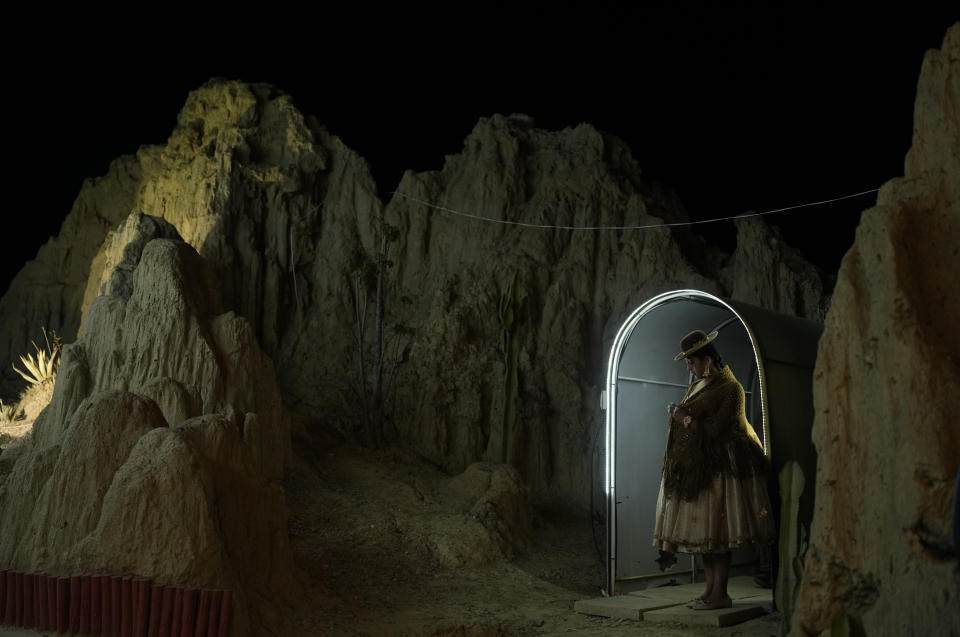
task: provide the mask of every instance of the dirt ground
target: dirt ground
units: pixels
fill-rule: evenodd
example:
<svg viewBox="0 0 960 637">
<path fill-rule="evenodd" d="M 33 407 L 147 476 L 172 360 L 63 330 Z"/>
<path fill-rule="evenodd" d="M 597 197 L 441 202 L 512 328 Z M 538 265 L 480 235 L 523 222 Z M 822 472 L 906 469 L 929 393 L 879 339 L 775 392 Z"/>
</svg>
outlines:
<svg viewBox="0 0 960 637">
<path fill-rule="evenodd" d="M 278 615 L 275 635 L 304 637 L 319 636 L 466 637 L 580 635 L 585 637 L 652 636 L 678 637 L 690 635 L 752 637 L 779 635 L 780 623 L 775 615 L 724 628 L 653 623 L 588 616 L 573 611 L 575 601 L 599 597 L 603 575 L 602 564 L 587 515 L 519 507 L 513 486 L 501 473 L 465 472 L 461 477 L 451 477 L 415 454 L 399 448 L 372 450 L 335 441 L 318 441 L 294 433 L 295 456 L 284 483 L 289 513 L 288 528 L 300 590 Z M 30 428 L 19 425 L 2 430 L 2 448 L 17 447 L 25 441 Z M 43 633 L 2 626 L 0 637 L 32 637 Z"/>
<path fill-rule="evenodd" d="M 303 602 L 295 612 L 297 633 L 305 635 L 365 635 L 490 637 L 497 636 L 557 635 L 609 636 L 661 635 L 669 637 L 685 635 L 777 635 L 780 629 L 775 617 L 738 626 L 711 628 L 658 624 L 585 616 L 572 610 L 575 601 L 599 596 L 603 573 L 587 516 L 533 511 L 532 530 L 522 550 L 479 564 L 454 566 L 436 558 L 436 535 L 459 532 L 455 526 L 458 514 L 445 494 L 450 477 L 411 453 L 395 449 L 376 451 L 345 445 L 305 445 L 300 441 L 297 458 L 286 482 L 292 547 L 304 586 Z"/>
</svg>

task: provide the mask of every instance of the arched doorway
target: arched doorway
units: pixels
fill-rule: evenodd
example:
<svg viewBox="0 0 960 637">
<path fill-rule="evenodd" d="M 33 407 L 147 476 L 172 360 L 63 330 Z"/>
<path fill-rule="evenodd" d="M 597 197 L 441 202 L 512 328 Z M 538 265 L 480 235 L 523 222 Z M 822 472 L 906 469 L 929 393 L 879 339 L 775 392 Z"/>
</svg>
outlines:
<svg viewBox="0 0 960 637">
<path fill-rule="evenodd" d="M 760 436 L 773 467 L 769 490 L 777 511 L 776 475 L 787 460 L 797 460 L 808 476 L 814 475 L 815 455 L 809 434 L 813 418 L 812 375 L 822 325 L 695 290 L 678 290 L 658 295 L 638 307 L 621 326 L 612 345 L 603 404 L 605 409 L 605 466 L 601 476 L 606 505 L 606 571 L 605 594 L 614 595 L 620 582 L 664 576 L 655 560 L 660 556 L 651 541 L 668 420 L 664 406 L 680 400 L 690 381 L 685 364 L 673 360 L 681 337 L 693 329 L 718 330 L 717 347 L 747 393 L 747 416 Z M 812 515 L 812 495 L 808 495 L 801 509 L 801 519 L 808 523 Z M 734 552 L 734 563 L 754 560 L 752 548 Z M 681 562 L 671 573 L 692 573 L 693 565 L 686 569 Z"/>
</svg>

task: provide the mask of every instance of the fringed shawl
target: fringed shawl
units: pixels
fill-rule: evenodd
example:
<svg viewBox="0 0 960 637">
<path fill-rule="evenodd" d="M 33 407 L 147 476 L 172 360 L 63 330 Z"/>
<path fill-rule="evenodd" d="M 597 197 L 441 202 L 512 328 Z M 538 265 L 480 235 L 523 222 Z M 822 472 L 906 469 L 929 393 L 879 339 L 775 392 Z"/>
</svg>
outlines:
<svg viewBox="0 0 960 637">
<path fill-rule="evenodd" d="M 755 474 L 766 475 L 769 464 L 758 437 L 746 418 L 744 390 L 728 366 L 724 366 L 712 382 L 691 396 L 692 384 L 680 405 L 692 418 L 692 423 L 686 428 L 680 423 L 670 420 L 662 474 L 666 497 L 680 497 L 686 500 L 694 500 L 699 492 L 708 487 L 717 473 L 726 472 L 740 478 Z"/>
</svg>

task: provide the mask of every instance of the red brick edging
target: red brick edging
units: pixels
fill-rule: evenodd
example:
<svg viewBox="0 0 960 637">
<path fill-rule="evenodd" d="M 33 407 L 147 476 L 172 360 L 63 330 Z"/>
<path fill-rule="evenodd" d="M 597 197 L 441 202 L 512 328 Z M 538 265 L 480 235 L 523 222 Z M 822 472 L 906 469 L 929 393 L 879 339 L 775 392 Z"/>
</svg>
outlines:
<svg viewBox="0 0 960 637">
<path fill-rule="evenodd" d="M 24 573 L 3 569 L 0 573 L 0 624 L 72 635 L 94 635 L 104 637 L 228 637 L 231 614 L 232 592 L 228 590 L 187 589 L 156 585 L 149 579 L 131 576 L 89 575 L 53 576 L 36 573 Z"/>
</svg>

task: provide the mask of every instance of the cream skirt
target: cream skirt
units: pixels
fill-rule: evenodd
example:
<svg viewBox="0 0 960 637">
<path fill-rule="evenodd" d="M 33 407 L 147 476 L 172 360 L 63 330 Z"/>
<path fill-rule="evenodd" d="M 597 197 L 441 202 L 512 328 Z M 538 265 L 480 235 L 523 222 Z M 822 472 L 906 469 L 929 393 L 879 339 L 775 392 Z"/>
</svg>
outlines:
<svg viewBox="0 0 960 637">
<path fill-rule="evenodd" d="M 739 479 L 727 474 L 721 474 L 715 477 L 709 488 L 701 491 L 695 500 L 686 501 L 675 495 L 669 498 L 665 497 L 664 486 L 661 481 L 653 540 L 653 546 L 664 551 L 688 553 L 722 553 L 744 545 L 771 543 L 775 533 L 765 479 L 759 476 Z"/>
</svg>

